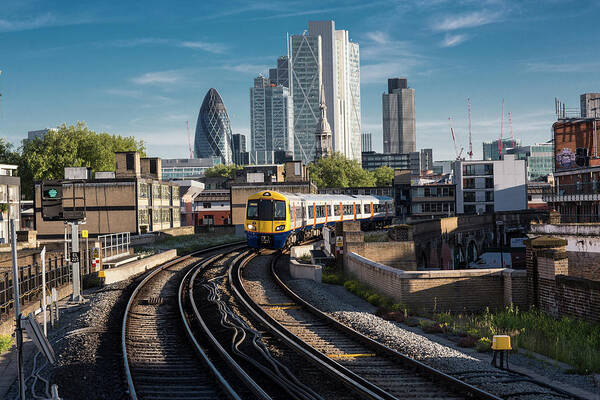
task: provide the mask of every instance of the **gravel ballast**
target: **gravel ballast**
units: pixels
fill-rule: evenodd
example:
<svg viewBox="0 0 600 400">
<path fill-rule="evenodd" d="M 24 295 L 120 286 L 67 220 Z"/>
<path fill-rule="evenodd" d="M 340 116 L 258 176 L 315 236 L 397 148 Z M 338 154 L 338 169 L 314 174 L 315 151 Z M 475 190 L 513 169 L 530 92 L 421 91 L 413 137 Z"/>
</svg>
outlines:
<svg viewBox="0 0 600 400">
<path fill-rule="evenodd" d="M 529 382 L 515 382 L 502 384 L 498 382 L 514 377 L 489 365 L 489 356 L 480 354 L 470 350 L 463 351 L 452 346 L 447 339 L 434 335 L 419 333 L 417 328 L 411 328 L 399 323 L 385 320 L 373 314 L 375 307 L 339 286 L 319 283 L 308 280 L 290 280 L 285 282 L 300 296 L 343 323 L 368 336 L 400 352 L 440 370 L 500 396 L 518 392 L 540 392 L 532 396 L 521 396 L 517 398 L 553 398 L 547 389 Z M 592 393 L 600 393 L 592 377 L 568 374 L 557 366 L 521 355 L 511 355 L 510 360 L 512 365 L 522 365 L 540 375 L 548 377 L 553 380 L 563 382 Z"/>
</svg>

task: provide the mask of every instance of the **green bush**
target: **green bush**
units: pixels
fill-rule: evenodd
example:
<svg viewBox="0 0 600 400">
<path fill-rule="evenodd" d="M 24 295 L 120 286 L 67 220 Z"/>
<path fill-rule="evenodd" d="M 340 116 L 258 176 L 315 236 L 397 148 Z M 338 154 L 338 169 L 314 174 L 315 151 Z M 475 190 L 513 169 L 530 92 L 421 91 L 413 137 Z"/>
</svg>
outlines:
<svg viewBox="0 0 600 400">
<path fill-rule="evenodd" d="M 305 263 L 310 263 L 312 262 L 312 258 L 310 254 L 305 254 L 300 257 L 299 256 L 299 260 Z"/>
<path fill-rule="evenodd" d="M 323 273 L 322 276 L 322 282 L 325 283 L 337 285 L 343 285 L 344 283 L 344 278 L 341 274 L 335 273 Z"/>
<path fill-rule="evenodd" d="M 14 343 L 14 339 L 9 335 L 0 335 L 0 354 L 1 354 L 11 349 Z"/>
<path fill-rule="evenodd" d="M 490 350 L 491 348 L 492 342 L 489 338 L 483 337 L 477 341 L 476 348 L 478 352 L 486 352 Z"/>
</svg>

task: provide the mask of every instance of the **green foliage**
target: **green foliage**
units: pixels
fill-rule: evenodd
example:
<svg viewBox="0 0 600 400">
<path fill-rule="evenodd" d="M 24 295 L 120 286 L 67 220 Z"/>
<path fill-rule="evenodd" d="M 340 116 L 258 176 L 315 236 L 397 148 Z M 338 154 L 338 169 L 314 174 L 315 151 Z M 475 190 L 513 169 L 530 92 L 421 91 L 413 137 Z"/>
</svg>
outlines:
<svg viewBox="0 0 600 400">
<path fill-rule="evenodd" d="M 482 337 L 477 341 L 476 348 L 478 352 L 486 352 L 490 350 L 491 348 L 492 342 L 489 338 L 485 337 Z"/>
<path fill-rule="evenodd" d="M 206 170 L 204 175 L 207 177 L 223 177 L 233 179 L 235 178 L 235 172 L 243 168 L 232 164 L 228 165 L 222 164 L 218 164 Z"/>
<path fill-rule="evenodd" d="M 0 354 L 1 354 L 11 349 L 14 344 L 14 339 L 9 335 L 0 335 Z"/>
<path fill-rule="evenodd" d="M 361 284 L 356 280 L 347 280 L 344 284 L 345 288 L 352 293 L 362 298 L 367 301 L 373 305 L 378 307 L 382 309 L 383 312 L 391 311 L 394 304 L 393 300 L 386 296 L 378 294 L 370 288 L 366 286 Z"/>
<path fill-rule="evenodd" d="M 389 241 L 389 237 L 387 231 L 376 231 L 372 232 L 365 232 L 364 235 L 364 242 L 387 242 Z"/>
<path fill-rule="evenodd" d="M 19 156 L 18 152 L 14 150 L 12 144 L 7 141 L 7 139 L 2 137 L 0 140 L 0 164 L 18 164 Z"/>
<path fill-rule="evenodd" d="M 328 157 L 319 160 L 315 163 L 309 165 L 310 176 L 317 187 L 370 187 L 375 186 L 375 179 L 374 174 L 363 169 L 357 161 L 348 159 L 340 153 L 336 153 Z"/>
<path fill-rule="evenodd" d="M 312 262 L 312 258 L 310 254 L 305 254 L 298 258 L 303 262 L 308 263 Z"/>
<path fill-rule="evenodd" d="M 6 213 L 8 211 L 9 207 L 10 206 L 6 203 L 0 203 L 0 213 Z"/>
<path fill-rule="evenodd" d="M 33 193 L 33 183 L 38 180 L 62 179 L 64 175 L 64 168 L 69 166 L 78 167 L 89 167 L 94 171 L 115 171 L 115 160 L 114 153 L 120 151 L 138 151 L 143 158 L 145 154 L 145 145 L 142 141 L 138 141 L 133 137 L 124 137 L 107 133 L 98 133 L 88 129 L 84 122 L 77 122 L 77 124 L 68 126 L 64 123 L 54 131 L 50 131 L 42 138 L 24 141 L 18 163 L 21 180 L 22 193 L 31 200 Z"/>
<path fill-rule="evenodd" d="M 600 324 L 593 324 L 575 318 L 567 317 L 556 319 L 536 309 L 524 312 L 511 305 L 498 312 L 492 312 L 488 309 L 484 313 L 476 315 L 454 315 L 450 321 L 444 313 L 435 315 L 437 321 L 445 320 L 451 325 L 451 331 L 478 339 L 477 348 L 484 348 L 485 343 L 495 334 L 506 334 L 511 336 L 511 344 L 514 350 L 521 348 L 536 352 L 573 366 L 575 372 L 582 374 L 596 373 L 600 372 Z"/>
<path fill-rule="evenodd" d="M 394 171 L 391 167 L 387 166 L 383 166 L 378 168 L 373 172 L 376 183 L 376 186 L 380 187 L 381 186 L 392 186 L 393 182 L 394 175 Z"/>
</svg>

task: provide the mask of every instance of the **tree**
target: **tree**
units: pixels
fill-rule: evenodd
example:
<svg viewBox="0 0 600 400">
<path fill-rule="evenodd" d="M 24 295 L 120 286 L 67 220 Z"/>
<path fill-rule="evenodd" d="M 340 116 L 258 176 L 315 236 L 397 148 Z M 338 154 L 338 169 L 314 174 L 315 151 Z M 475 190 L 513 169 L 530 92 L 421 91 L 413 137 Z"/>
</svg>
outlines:
<svg viewBox="0 0 600 400">
<path fill-rule="evenodd" d="M 5 164 L 18 164 L 19 158 L 19 153 L 13 150 L 12 144 L 8 142 L 5 138 L 0 138 L 0 164 L 4 163 Z"/>
<path fill-rule="evenodd" d="M 120 151 L 136 151 L 145 158 L 145 145 L 142 141 L 138 141 L 133 137 L 124 137 L 107 133 L 98 133 L 88 129 L 84 122 L 77 122 L 77 124 L 68 126 L 64 124 L 49 132 L 42 137 L 24 141 L 19 162 L 19 174 L 21 178 L 22 193 L 31 200 L 33 193 L 33 185 L 35 181 L 42 180 L 63 179 L 65 167 L 89 167 L 94 171 L 114 171 L 116 167 L 114 153 Z"/>
<path fill-rule="evenodd" d="M 376 182 L 376 186 L 380 187 L 383 186 L 392 186 L 393 182 L 394 174 L 394 170 L 388 166 L 383 166 L 378 168 L 374 171 L 374 175 Z"/>
<path fill-rule="evenodd" d="M 236 178 L 235 177 L 235 172 L 243 167 L 239 167 L 233 164 L 228 165 L 224 164 L 218 164 L 214 166 L 207 169 L 204 174 L 205 177 L 224 177 L 232 179 Z"/>
<path fill-rule="evenodd" d="M 371 187 L 375 185 L 375 179 L 372 173 L 363 169 L 357 161 L 348 159 L 340 153 L 336 153 L 331 156 L 319 160 L 309 165 L 310 176 L 314 183 L 319 187 Z"/>
</svg>

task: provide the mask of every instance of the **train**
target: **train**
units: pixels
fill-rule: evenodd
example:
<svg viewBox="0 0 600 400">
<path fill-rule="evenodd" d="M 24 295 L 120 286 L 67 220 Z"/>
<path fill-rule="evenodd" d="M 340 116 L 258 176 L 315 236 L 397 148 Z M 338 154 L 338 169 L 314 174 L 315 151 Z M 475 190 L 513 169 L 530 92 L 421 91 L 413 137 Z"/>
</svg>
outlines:
<svg viewBox="0 0 600 400">
<path fill-rule="evenodd" d="M 390 222 L 394 214 L 394 208 L 393 199 L 385 196 L 369 195 L 297 194 L 278 192 L 271 190 L 264 190 L 249 196 L 246 205 L 246 214 L 244 227 L 249 247 L 257 249 L 283 249 L 320 235 L 324 226 L 329 226 L 342 221 L 360 221 L 362 225 L 370 227 L 382 226 Z"/>
</svg>

